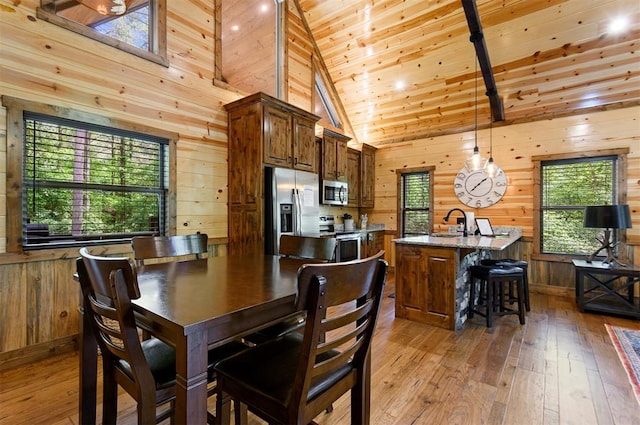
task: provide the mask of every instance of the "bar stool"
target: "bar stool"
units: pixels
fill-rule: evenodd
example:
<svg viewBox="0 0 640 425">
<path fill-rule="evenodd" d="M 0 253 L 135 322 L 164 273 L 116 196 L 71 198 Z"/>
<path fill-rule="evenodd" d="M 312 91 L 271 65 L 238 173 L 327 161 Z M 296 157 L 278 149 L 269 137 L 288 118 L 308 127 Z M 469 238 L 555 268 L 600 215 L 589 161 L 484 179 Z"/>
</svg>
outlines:
<svg viewBox="0 0 640 425">
<path fill-rule="evenodd" d="M 525 307 L 527 312 L 531 311 L 530 310 L 529 286 L 528 281 L 528 265 L 527 261 L 507 258 L 503 259 L 485 259 L 481 260 L 481 265 L 496 266 L 494 265 L 503 266 L 509 266 L 522 268 L 524 273 L 523 277 L 524 299 Z"/>
<path fill-rule="evenodd" d="M 524 289 L 523 287 L 524 273 L 523 269 L 518 267 L 475 265 L 470 267 L 471 283 L 468 316 L 472 319 L 475 313 L 485 316 L 487 327 L 492 327 L 493 321 L 493 316 L 498 316 L 512 314 L 518 314 L 520 324 L 525 324 Z M 508 292 L 514 283 L 516 288 L 517 295 L 512 293 L 508 295 L 510 301 L 517 302 L 517 308 L 513 308 L 505 306 L 505 286 Z M 478 296 L 476 301 L 476 280 L 480 284 Z M 485 311 L 478 310 L 477 307 L 485 306 Z"/>
</svg>

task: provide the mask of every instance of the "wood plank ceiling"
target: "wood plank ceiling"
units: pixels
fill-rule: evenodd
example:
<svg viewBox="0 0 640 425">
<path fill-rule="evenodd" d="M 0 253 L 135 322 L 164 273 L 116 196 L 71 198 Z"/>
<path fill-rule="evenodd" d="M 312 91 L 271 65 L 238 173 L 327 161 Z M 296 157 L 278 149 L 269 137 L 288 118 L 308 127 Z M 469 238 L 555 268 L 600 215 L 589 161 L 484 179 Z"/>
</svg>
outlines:
<svg viewBox="0 0 640 425">
<path fill-rule="evenodd" d="M 480 128 L 487 127 L 491 119 L 489 104 L 479 66 L 476 79 L 476 58 L 461 0 L 388 0 L 297 0 L 332 79 L 357 140 L 378 146 L 391 143 L 474 129 L 475 119 L 475 84 L 478 83 L 478 122 Z M 505 123 L 524 122 L 608 108 L 617 108 L 640 104 L 640 0 L 477 0 L 477 7 L 499 95 L 503 102 Z M 613 19 L 624 17 L 630 24 L 626 31 L 615 34 L 609 26 Z"/>
</svg>

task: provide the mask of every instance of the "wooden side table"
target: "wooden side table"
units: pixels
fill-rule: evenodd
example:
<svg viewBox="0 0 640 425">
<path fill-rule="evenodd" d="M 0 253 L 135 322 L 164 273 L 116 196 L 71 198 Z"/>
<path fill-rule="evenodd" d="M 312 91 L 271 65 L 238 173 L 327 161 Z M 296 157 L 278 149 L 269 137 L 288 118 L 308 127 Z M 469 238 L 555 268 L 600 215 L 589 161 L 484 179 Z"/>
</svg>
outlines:
<svg viewBox="0 0 640 425">
<path fill-rule="evenodd" d="M 595 261 L 590 263 L 583 260 L 572 260 L 575 270 L 575 281 L 576 297 L 580 311 L 592 311 L 627 316 L 640 320 L 640 298 L 635 298 L 635 284 L 640 282 L 640 269 L 632 266 L 623 267 L 610 265 Z"/>
</svg>

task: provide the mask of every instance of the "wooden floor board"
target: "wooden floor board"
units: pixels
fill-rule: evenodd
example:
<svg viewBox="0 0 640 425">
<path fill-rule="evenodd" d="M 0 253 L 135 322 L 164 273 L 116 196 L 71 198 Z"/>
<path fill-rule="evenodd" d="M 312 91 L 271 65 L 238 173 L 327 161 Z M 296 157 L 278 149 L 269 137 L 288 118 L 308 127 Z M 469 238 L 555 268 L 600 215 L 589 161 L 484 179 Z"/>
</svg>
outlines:
<svg viewBox="0 0 640 425">
<path fill-rule="evenodd" d="M 577 309 L 575 298 L 531 293 L 532 310 L 527 316 L 527 323 L 522 327 L 515 316 L 498 317 L 490 330 L 485 327 L 483 318 L 475 318 L 460 331 L 453 332 L 394 317 L 394 299 L 384 298 L 372 349 L 371 424 L 376 425 L 433 424 L 544 425 L 594 424 L 603 425 L 637 425 L 640 421 L 640 405 L 635 398 L 627 377 L 604 326 L 610 324 L 640 330 L 640 321 L 605 315 L 582 313 Z M 78 353 L 68 353 L 15 369 L 0 372 L 0 425 L 44 424 L 78 425 Z M 346 395 L 334 403 L 334 412 L 320 414 L 315 421 L 321 425 L 346 425 L 350 423 L 350 397 Z M 135 403 L 128 395 L 120 393 L 118 424 L 128 425 L 136 423 Z M 264 424 L 250 414 L 250 425 Z M 387 294 L 393 292 L 393 281 L 387 286 Z M 215 407 L 214 400 L 209 400 L 210 409 Z"/>
</svg>

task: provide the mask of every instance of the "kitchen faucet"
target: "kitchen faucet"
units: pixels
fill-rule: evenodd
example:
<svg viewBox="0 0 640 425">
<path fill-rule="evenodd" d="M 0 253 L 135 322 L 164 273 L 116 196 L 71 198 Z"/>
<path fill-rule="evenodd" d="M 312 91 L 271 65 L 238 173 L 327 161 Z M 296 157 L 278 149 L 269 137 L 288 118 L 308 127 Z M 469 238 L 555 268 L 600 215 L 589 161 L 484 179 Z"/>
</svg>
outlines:
<svg viewBox="0 0 640 425">
<path fill-rule="evenodd" d="M 459 211 L 463 216 L 463 226 L 464 224 L 463 236 L 466 237 L 468 236 L 467 225 L 467 219 L 466 214 L 462 209 L 458 208 L 454 208 L 450 210 L 449 210 L 444 219 L 447 223 L 452 212 L 457 211 Z"/>
</svg>

